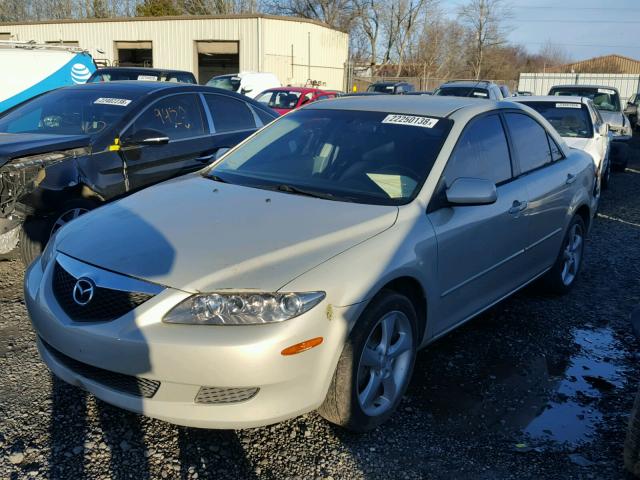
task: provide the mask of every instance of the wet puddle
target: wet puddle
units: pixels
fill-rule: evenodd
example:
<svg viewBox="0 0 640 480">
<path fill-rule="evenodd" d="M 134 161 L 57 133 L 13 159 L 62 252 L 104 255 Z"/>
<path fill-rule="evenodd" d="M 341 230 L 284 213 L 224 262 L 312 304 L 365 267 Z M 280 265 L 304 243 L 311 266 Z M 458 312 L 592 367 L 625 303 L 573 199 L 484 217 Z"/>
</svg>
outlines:
<svg viewBox="0 0 640 480">
<path fill-rule="evenodd" d="M 623 386 L 624 380 L 624 352 L 609 329 L 580 330 L 574 331 L 574 340 L 581 348 L 577 354 L 570 358 L 565 371 L 558 376 L 553 376 L 555 372 L 549 371 L 549 376 L 551 399 L 539 414 L 523 429 L 523 433 L 530 438 L 561 443 L 579 444 L 588 441 L 593 435 L 604 414 L 596 408 L 600 396 Z"/>
</svg>

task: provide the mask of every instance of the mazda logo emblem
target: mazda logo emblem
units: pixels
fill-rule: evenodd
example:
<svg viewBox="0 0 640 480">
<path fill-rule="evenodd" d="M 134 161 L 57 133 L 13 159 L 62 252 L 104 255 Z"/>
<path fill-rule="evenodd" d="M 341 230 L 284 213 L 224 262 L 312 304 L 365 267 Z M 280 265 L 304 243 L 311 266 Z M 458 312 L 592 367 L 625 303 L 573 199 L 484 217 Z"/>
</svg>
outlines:
<svg viewBox="0 0 640 480">
<path fill-rule="evenodd" d="M 72 295 L 75 303 L 81 306 L 85 306 L 90 303 L 93 298 L 95 291 L 95 283 L 91 279 L 85 278 L 81 278 L 77 280 L 77 281 L 73 289 Z"/>
</svg>

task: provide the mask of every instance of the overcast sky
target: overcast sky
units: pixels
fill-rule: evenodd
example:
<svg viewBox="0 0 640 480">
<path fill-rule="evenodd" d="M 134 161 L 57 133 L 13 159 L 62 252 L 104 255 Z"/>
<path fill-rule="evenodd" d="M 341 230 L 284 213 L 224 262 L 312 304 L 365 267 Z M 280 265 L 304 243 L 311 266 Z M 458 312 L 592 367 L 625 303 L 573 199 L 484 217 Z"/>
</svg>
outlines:
<svg viewBox="0 0 640 480">
<path fill-rule="evenodd" d="M 509 0 L 514 15 L 509 22 L 512 29 L 509 38 L 512 42 L 522 44 L 531 52 L 536 52 L 548 41 L 563 47 L 573 59 L 580 60 L 596 56 L 616 53 L 634 58 L 640 59 L 640 0 Z M 465 0 L 443 0 L 442 5 L 450 15 L 455 15 L 457 8 Z"/>
</svg>

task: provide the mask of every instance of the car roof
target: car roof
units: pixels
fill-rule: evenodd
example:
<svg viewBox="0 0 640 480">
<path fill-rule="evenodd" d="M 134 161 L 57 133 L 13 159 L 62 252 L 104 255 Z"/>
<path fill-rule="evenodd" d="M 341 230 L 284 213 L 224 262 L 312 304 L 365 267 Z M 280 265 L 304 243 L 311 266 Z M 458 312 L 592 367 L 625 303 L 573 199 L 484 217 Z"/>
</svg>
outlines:
<svg viewBox="0 0 640 480">
<path fill-rule="evenodd" d="M 165 92 L 169 91 L 202 92 L 218 93 L 247 100 L 247 98 L 238 94 L 222 89 L 200 85 L 187 83 L 147 81 L 130 80 L 124 81 L 89 83 L 63 87 L 60 89 L 87 91 L 89 90 L 102 92 L 106 95 L 120 94 L 145 95 L 161 91 Z"/>
<path fill-rule="evenodd" d="M 561 103 L 579 103 L 586 104 L 591 100 L 587 97 L 575 96 L 551 96 L 547 95 L 545 96 L 536 96 L 516 97 L 510 98 L 510 101 L 519 102 L 538 102 Z"/>
<path fill-rule="evenodd" d="M 485 81 L 450 81 L 452 82 L 447 82 L 441 85 L 439 88 L 446 87 L 470 87 L 483 88 L 487 88 L 492 83 Z"/>
<path fill-rule="evenodd" d="M 278 87 L 270 88 L 264 91 L 283 91 L 304 92 L 325 92 L 324 90 L 312 87 L 288 87 L 284 86 L 286 87 Z M 329 92 L 327 93 L 331 93 L 333 92 Z"/>
<path fill-rule="evenodd" d="M 177 73 L 183 73 L 192 74 L 191 72 L 183 70 L 167 69 L 154 68 L 144 67 L 106 67 L 102 68 L 98 68 L 95 73 L 112 72 L 116 72 L 120 71 L 127 72 L 137 72 L 160 73 L 166 72 Z"/>
<path fill-rule="evenodd" d="M 605 89 L 614 90 L 618 94 L 618 88 L 604 85 L 583 85 L 569 84 L 567 85 L 555 85 L 550 88 L 550 90 L 558 88 L 569 89 Z"/>
<path fill-rule="evenodd" d="M 498 101 L 483 99 L 477 99 L 469 97 L 443 97 L 426 95 L 422 96 L 388 95 L 378 95 L 374 96 L 344 96 L 316 103 L 312 103 L 303 108 L 308 109 L 327 109 L 360 111 L 383 112 L 412 115 L 429 116 L 443 118 L 452 116 L 455 112 L 464 111 L 459 118 L 470 117 L 487 111 L 505 108 L 525 109 L 527 107 L 507 101 Z"/>
</svg>

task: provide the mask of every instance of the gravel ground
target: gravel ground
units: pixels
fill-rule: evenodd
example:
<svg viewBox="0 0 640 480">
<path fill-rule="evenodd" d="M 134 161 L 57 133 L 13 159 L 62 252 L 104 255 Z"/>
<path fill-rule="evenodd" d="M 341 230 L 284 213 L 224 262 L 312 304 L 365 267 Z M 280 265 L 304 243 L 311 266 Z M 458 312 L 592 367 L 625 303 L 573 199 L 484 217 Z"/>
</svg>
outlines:
<svg viewBox="0 0 640 480">
<path fill-rule="evenodd" d="M 611 189 L 604 194 L 598 218 L 588 242 L 583 274 L 570 296 L 550 298 L 530 287 L 420 353 L 413 380 L 400 409 L 387 424 L 366 435 L 353 435 L 332 427 L 314 413 L 272 426 L 242 431 L 210 431 L 178 427 L 116 409 L 52 377 L 38 356 L 22 298 L 23 267 L 16 259 L 0 263 L 0 478 L 114 478 L 284 479 L 289 478 L 379 479 L 394 478 L 421 479 L 626 478 L 622 466 L 622 444 L 639 377 L 637 343 L 627 318 L 632 309 L 640 303 L 640 262 L 640 140 L 635 139 L 629 170 L 613 175 Z"/>
</svg>

